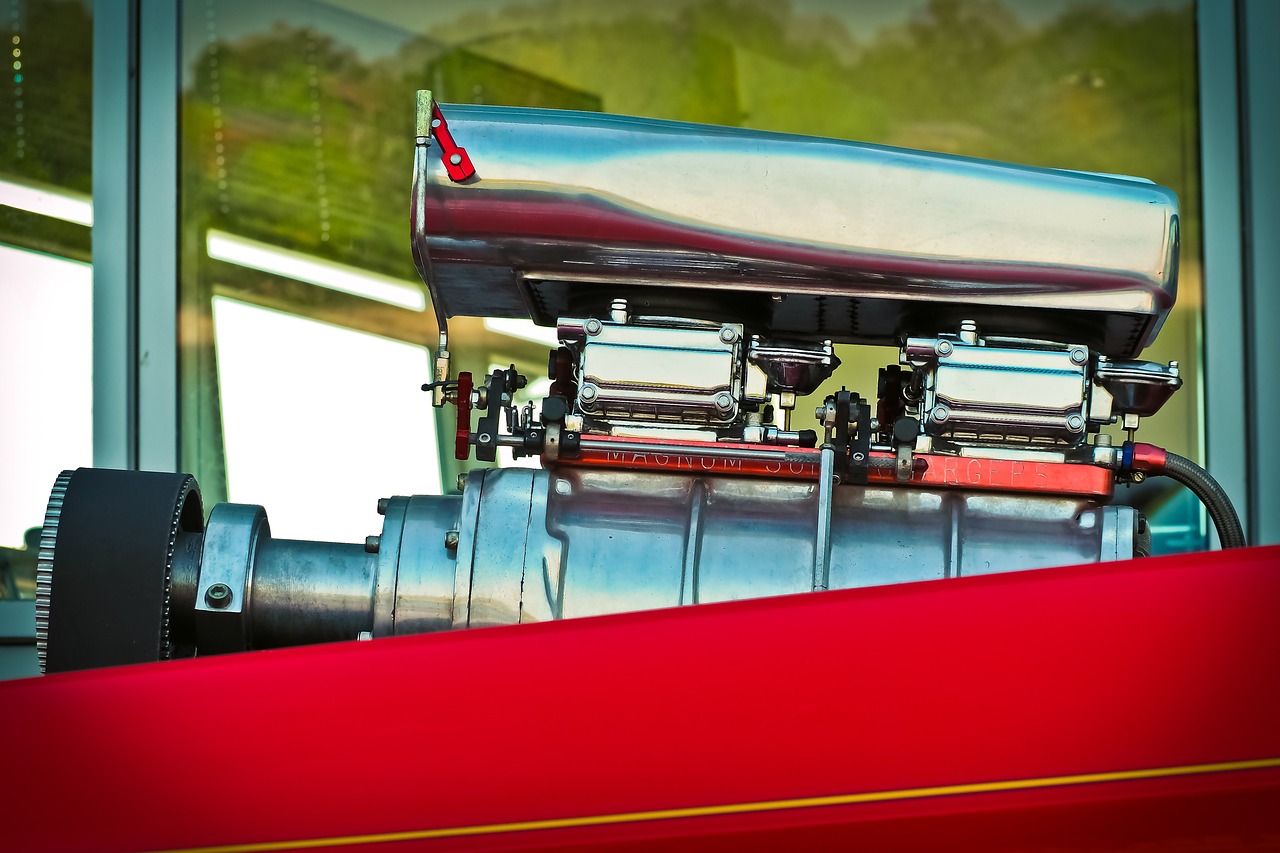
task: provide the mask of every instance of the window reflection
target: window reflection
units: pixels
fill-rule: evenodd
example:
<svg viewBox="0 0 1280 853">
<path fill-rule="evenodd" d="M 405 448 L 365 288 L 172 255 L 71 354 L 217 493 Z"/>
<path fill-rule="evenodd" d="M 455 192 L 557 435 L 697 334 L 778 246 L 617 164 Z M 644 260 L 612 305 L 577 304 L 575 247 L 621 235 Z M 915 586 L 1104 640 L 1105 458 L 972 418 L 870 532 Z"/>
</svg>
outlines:
<svg viewBox="0 0 1280 853">
<path fill-rule="evenodd" d="M 185 458 L 205 483 L 222 481 L 221 406 L 208 316 L 215 286 L 229 296 L 429 347 L 429 315 L 333 292 L 286 277 L 235 272 L 205 253 L 207 234 L 216 231 L 398 279 L 415 281 L 406 238 L 414 91 L 431 87 L 438 100 L 593 110 L 846 138 L 1045 166 L 1140 175 L 1175 189 L 1183 202 L 1183 256 L 1179 304 L 1147 358 L 1180 360 L 1187 385 L 1144 430 L 1145 439 L 1200 458 L 1199 349 L 1201 289 L 1194 9 L 1191 0 L 1120 2 L 941 0 L 770 3 L 726 0 L 626 0 L 596 4 L 551 0 L 408 4 L 394 0 L 259 3 L 248 0 L 206 0 L 185 6 L 186 83 L 182 145 L 185 215 L 184 306 Z M 539 345 L 499 325 L 461 320 L 453 330 L 455 363 L 471 369 L 514 362 L 542 375 Z M 1199 511 L 1178 498 L 1157 514 L 1158 547 L 1199 547 Z M 895 354 L 844 348 L 832 385 L 874 390 L 877 370 Z M 1154 493 L 1138 499 L 1150 511 L 1168 498 Z M 446 459 L 440 473 L 451 484 L 454 471 Z"/>
<path fill-rule="evenodd" d="M 92 219 L 91 188 L 92 3 L 87 0 L 3 0 L 0 4 L 0 397 L 7 413 L 0 421 L 0 599 L 33 598 L 37 536 L 53 481 L 63 468 L 92 464 L 92 391 L 90 229 Z"/>
<path fill-rule="evenodd" d="M 7 413 L 0 425 L 0 557 L 13 573 L 9 578 L 0 564 L 0 597 L 34 597 L 35 552 L 27 532 L 41 525 L 51 486 L 61 470 L 92 463 L 92 276 L 88 264 L 0 245 L 0 364 Z"/>
<path fill-rule="evenodd" d="M 215 296 L 213 306 L 230 501 L 269 505 L 274 536 L 329 541 L 359 541 L 382 528 L 376 509 L 377 498 L 419 492 L 424 484 L 440 480 L 435 432 L 430 429 L 430 398 L 417 389 L 429 364 L 422 348 Z"/>
</svg>

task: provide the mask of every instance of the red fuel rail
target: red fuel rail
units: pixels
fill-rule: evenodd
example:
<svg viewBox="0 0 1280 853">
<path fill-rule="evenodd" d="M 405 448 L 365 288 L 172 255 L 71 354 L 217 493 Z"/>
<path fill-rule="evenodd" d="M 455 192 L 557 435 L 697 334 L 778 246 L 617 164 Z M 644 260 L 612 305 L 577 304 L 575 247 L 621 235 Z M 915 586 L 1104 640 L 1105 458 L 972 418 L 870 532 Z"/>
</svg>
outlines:
<svg viewBox="0 0 1280 853">
<path fill-rule="evenodd" d="M 799 480 L 817 480 L 820 469 L 820 450 L 814 449 L 720 443 L 709 445 L 716 453 L 707 453 L 708 444 L 702 442 L 584 436 L 582 448 L 576 457 L 561 457 L 560 464 L 697 473 L 759 476 Z M 885 465 L 869 470 L 869 482 L 884 485 L 909 485 L 973 490 L 1110 497 L 1114 493 L 1115 472 L 1089 464 L 961 457 L 939 454 L 915 454 L 915 469 L 908 484 L 897 484 L 892 463 L 894 454 L 876 451 L 871 456 Z M 752 458 L 752 454 L 770 455 L 775 458 Z M 743 451 L 740 455 L 732 455 L 735 449 Z"/>
<path fill-rule="evenodd" d="M 0 684 L 0 730 L 7 734 L 0 783 L 0 848 L 17 851 L 310 850 L 724 849 L 1125 850 L 1275 849 L 1280 843 L 1280 546 L 689 607 L 682 609 L 131 666 Z"/>
</svg>

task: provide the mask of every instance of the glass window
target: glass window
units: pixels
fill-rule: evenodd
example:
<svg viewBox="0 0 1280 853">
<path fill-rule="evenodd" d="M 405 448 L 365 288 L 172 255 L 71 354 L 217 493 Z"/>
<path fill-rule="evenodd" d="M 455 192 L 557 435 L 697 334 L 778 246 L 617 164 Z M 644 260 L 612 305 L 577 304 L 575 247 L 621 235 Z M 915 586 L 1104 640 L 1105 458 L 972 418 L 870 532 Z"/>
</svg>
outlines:
<svg viewBox="0 0 1280 853">
<path fill-rule="evenodd" d="M 631 0 L 594 4 L 558 0 L 410 3 L 393 0 L 297 0 L 268 4 L 239 0 L 205 0 L 184 5 L 183 196 L 184 459 L 207 487 L 235 489 L 230 386 L 218 367 L 222 343 L 211 320 L 215 295 L 424 348 L 433 344 L 433 321 L 421 303 L 318 282 L 302 268 L 255 265 L 214 250 L 217 236 L 374 275 L 395 294 L 417 287 L 406 238 L 414 91 L 431 87 L 439 100 L 594 110 L 837 137 L 1038 165 L 1143 176 L 1174 189 L 1182 200 L 1182 270 L 1179 303 L 1147 358 L 1180 361 L 1186 386 L 1142 432 L 1144 439 L 1201 459 L 1200 355 L 1201 285 L 1194 8 L 1192 1 L 960 0 L 759 3 L 716 0 Z M 453 327 L 455 363 L 469 370 L 511 362 L 541 377 L 546 350 L 527 333 L 491 322 L 458 320 Z M 1160 551 L 1203 547 L 1201 514 L 1190 496 L 1151 481 L 1122 498 L 1152 514 Z M 874 390 L 877 367 L 897 360 L 894 352 L 846 348 L 832 386 Z M 385 426 L 383 410 L 370 408 L 368 437 L 351 448 L 335 435 L 317 465 L 357 458 Z M 441 440 L 440 479 L 452 483 L 451 442 Z M 331 390 L 361 400 L 357 386 Z"/>
<path fill-rule="evenodd" d="M 92 219 L 90 137 L 92 81 L 92 5 L 84 0 L 0 0 L 0 219 L 0 396 L 7 410 L 0 427 L 0 599 L 33 598 L 37 539 L 51 487 L 61 469 L 92 464 L 92 283 L 89 256 Z"/>
</svg>

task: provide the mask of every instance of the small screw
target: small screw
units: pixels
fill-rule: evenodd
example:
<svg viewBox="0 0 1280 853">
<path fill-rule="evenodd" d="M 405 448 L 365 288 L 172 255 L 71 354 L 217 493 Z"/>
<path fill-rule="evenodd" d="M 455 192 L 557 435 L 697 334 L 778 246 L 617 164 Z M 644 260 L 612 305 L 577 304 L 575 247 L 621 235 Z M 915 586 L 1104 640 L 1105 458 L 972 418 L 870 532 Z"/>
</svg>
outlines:
<svg viewBox="0 0 1280 853">
<path fill-rule="evenodd" d="M 856 452 L 851 455 L 851 457 L 854 462 L 861 463 L 865 459 L 865 455 L 860 452 Z"/>
<path fill-rule="evenodd" d="M 598 395 L 598 388 L 592 384 L 583 384 L 580 390 L 580 398 L 585 402 L 590 402 L 595 400 Z"/>
<path fill-rule="evenodd" d="M 462 161 L 461 155 L 455 153 L 449 157 L 450 163 L 454 165 L 460 165 Z"/>
<path fill-rule="evenodd" d="M 713 403 L 716 409 L 721 412 L 728 412 L 732 410 L 734 403 L 734 398 L 727 392 L 719 392 L 713 398 Z"/>
<path fill-rule="evenodd" d="M 445 533 L 444 540 L 444 545 L 447 550 L 455 550 L 458 548 L 459 540 L 459 531 L 451 530 Z"/>
<path fill-rule="evenodd" d="M 232 591 L 230 587 L 223 583 L 215 583 L 206 590 L 205 597 L 206 603 L 211 607 L 222 609 L 230 605 L 232 598 Z"/>
<path fill-rule="evenodd" d="M 467 477 L 467 473 L 464 472 L 457 475 L 455 487 L 458 492 L 464 491 Z"/>
<path fill-rule="evenodd" d="M 380 498 L 377 503 L 377 511 L 379 515 L 385 515 L 389 506 L 389 498 Z"/>
<path fill-rule="evenodd" d="M 937 342 L 935 349 L 936 354 L 940 356 L 947 356 L 951 354 L 953 350 L 953 345 L 948 341 L 942 340 Z"/>
<path fill-rule="evenodd" d="M 950 411 L 946 406 L 938 405 L 931 411 L 931 416 L 934 421 L 939 423 L 944 422 L 950 417 Z"/>
<path fill-rule="evenodd" d="M 592 317 L 587 319 L 584 325 L 584 328 L 587 334 L 593 336 L 600 334 L 602 330 L 602 323 L 596 318 Z"/>
<path fill-rule="evenodd" d="M 1078 432 L 1082 430 L 1084 426 L 1084 421 L 1081 415 L 1077 414 L 1071 414 L 1066 421 L 1068 429 L 1074 432 Z"/>
<path fill-rule="evenodd" d="M 1082 348 L 1077 347 L 1070 350 L 1070 360 L 1076 364 L 1084 364 L 1087 359 L 1087 352 Z"/>
<path fill-rule="evenodd" d="M 380 548 L 380 536 L 377 535 L 367 536 L 364 545 L 364 550 L 368 553 L 378 553 Z"/>
<path fill-rule="evenodd" d="M 726 325 L 721 328 L 719 335 L 720 340 L 726 344 L 731 344 L 737 341 L 739 337 L 737 330 L 730 326 Z"/>
</svg>

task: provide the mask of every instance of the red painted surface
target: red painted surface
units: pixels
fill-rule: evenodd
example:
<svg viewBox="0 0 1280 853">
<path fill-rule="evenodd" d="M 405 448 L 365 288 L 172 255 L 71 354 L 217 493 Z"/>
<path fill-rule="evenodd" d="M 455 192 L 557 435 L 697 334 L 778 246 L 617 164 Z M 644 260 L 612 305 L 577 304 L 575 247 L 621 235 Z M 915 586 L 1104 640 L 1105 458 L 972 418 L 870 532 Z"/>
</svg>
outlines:
<svg viewBox="0 0 1280 853">
<path fill-rule="evenodd" d="M 0 729 L 7 734 L 0 784 L 0 848 L 7 850 L 141 850 L 316 839 L 967 784 L 1280 758 L 1280 548 L 1272 547 L 758 600 L 635 614 L 133 666 L 0 684 Z M 1280 842 L 1280 769 L 1271 768 L 1023 790 L 366 845 L 367 850 L 530 849 L 587 845 L 602 849 L 849 849 L 1009 850 L 1030 848 L 1127 850 L 1275 848 Z"/>
<path fill-rule="evenodd" d="M 1166 467 L 1167 451 L 1159 447 L 1143 443 L 1134 443 L 1133 448 L 1133 470 L 1143 472 L 1157 474 L 1164 474 Z"/>
<path fill-rule="evenodd" d="M 1111 497 L 1114 490 L 1114 472 L 1088 464 L 1043 462 L 1000 459 L 963 458 L 938 454 L 915 454 L 915 468 L 909 484 L 897 484 L 893 467 L 869 469 L 869 482 L 891 485 L 910 485 L 971 490 Z M 816 481 L 820 471 L 820 453 L 817 449 L 785 448 L 787 461 L 766 461 L 705 455 L 699 451 L 706 445 L 699 442 L 591 436 L 591 441 L 600 444 L 653 445 L 653 452 L 584 448 L 574 457 L 561 457 L 561 463 L 599 467 L 755 476 Z M 893 461 L 893 453 L 871 452 L 872 458 L 887 462 Z M 716 444 L 718 451 L 733 448 L 733 444 L 721 442 Z M 741 445 L 745 449 L 775 449 L 758 445 Z M 668 449 L 674 446 L 680 446 L 685 452 L 673 453 Z"/>
<path fill-rule="evenodd" d="M 465 149 L 459 146 L 453 138 L 447 123 L 437 104 L 432 104 L 432 134 L 441 147 L 441 160 L 451 180 L 455 182 L 461 182 L 473 176 L 476 171 Z M 453 162 L 456 156 L 457 162 Z"/>
<path fill-rule="evenodd" d="M 471 396 L 473 389 L 473 375 L 469 372 L 459 372 L 456 391 L 455 452 L 455 458 L 459 460 L 467 460 L 470 456 Z"/>
</svg>

